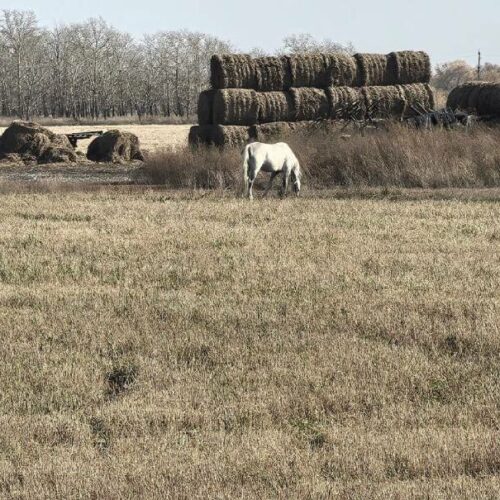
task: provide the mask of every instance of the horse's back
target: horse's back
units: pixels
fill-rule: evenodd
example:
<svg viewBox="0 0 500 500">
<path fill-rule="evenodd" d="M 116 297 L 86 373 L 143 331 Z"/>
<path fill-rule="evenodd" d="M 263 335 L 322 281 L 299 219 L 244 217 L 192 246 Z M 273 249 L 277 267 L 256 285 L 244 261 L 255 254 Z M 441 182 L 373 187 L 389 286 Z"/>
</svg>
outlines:
<svg viewBox="0 0 500 500">
<path fill-rule="evenodd" d="M 269 144 L 256 142 L 250 144 L 245 148 L 245 152 L 250 152 L 251 156 L 263 158 L 267 158 L 271 160 L 287 159 L 296 163 L 299 163 L 296 156 L 289 145 L 283 142 L 273 144 Z"/>
</svg>

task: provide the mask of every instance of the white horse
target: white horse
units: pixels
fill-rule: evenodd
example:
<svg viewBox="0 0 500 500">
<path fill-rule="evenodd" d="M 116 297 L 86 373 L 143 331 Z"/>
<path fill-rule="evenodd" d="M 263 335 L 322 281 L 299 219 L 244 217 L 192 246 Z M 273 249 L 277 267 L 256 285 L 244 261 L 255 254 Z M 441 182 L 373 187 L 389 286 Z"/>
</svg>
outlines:
<svg viewBox="0 0 500 500">
<path fill-rule="evenodd" d="M 246 146 L 243 152 L 243 173 L 245 188 L 245 195 L 251 200 L 253 200 L 253 185 L 256 177 L 260 170 L 271 174 L 270 180 L 264 194 L 266 196 L 271 188 L 274 180 L 277 175 L 282 174 L 283 177 L 282 196 L 286 196 L 289 184 L 291 178 L 293 185 L 294 192 L 299 195 L 301 187 L 301 171 L 299 161 L 291 149 L 286 143 L 266 144 L 255 142 Z"/>
</svg>

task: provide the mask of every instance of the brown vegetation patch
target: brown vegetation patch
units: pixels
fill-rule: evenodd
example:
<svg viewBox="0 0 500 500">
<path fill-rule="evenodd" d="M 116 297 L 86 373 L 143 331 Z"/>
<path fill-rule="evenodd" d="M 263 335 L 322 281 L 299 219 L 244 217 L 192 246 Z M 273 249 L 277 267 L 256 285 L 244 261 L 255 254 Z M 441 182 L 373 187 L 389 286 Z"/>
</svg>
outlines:
<svg viewBox="0 0 500 500">
<path fill-rule="evenodd" d="M 119 366 L 112 368 L 114 369 L 106 374 L 106 379 L 108 387 L 108 395 L 111 397 L 115 397 L 129 390 L 135 384 L 138 374 L 138 368 L 132 365 L 127 365 L 125 366 Z"/>
<path fill-rule="evenodd" d="M 500 139 L 498 130 L 479 127 L 467 132 L 460 130 L 451 131 L 435 130 L 431 133 L 424 131 L 416 131 L 398 123 L 386 124 L 382 129 L 371 126 L 358 129 L 346 122 L 331 122 L 326 120 L 315 122 L 284 122 L 264 124 L 251 127 L 221 127 L 220 134 L 234 129 L 240 140 L 236 143 L 229 141 L 209 142 L 218 145 L 232 145 L 235 149 L 229 148 L 210 163 L 205 156 L 205 148 L 189 153 L 189 163 L 194 162 L 200 170 L 204 162 L 214 169 L 210 175 L 217 178 L 218 163 L 223 165 L 221 175 L 226 179 L 239 179 L 241 167 L 241 148 L 250 138 L 262 142 L 287 141 L 298 155 L 308 180 L 314 187 L 353 186 L 382 186 L 435 188 L 458 187 L 489 187 L 500 186 L 500 158 L 496 144 Z M 164 167 L 175 172 L 185 170 L 186 152 L 182 150 L 168 154 L 168 161 Z M 153 163 L 160 169 L 161 153 Z M 232 186 L 239 189 L 239 181 Z M 168 178 L 170 173 L 166 171 L 164 175 Z M 200 160 L 194 160 L 199 153 Z"/>
</svg>

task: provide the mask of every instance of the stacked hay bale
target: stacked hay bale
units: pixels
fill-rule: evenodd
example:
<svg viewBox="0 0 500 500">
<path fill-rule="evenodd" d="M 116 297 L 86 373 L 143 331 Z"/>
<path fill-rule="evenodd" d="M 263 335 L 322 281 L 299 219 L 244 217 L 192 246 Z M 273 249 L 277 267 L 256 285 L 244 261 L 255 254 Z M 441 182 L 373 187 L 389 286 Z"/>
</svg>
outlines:
<svg viewBox="0 0 500 500">
<path fill-rule="evenodd" d="M 447 107 L 456 110 L 464 111 L 481 116 L 500 117 L 500 83 L 480 82 L 470 82 L 461 85 L 452 90 L 448 98 Z"/>
<path fill-rule="evenodd" d="M 273 135 L 277 131 L 288 132 L 302 128 L 291 124 L 303 123 L 308 130 L 316 121 L 377 118 L 401 118 L 405 115 L 412 115 L 423 109 L 430 110 L 434 105 L 433 93 L 428 84 L 431 74 L 430 58 L 423 52 L 404 51 L 387 54 L 309 54 L 253 58 L 246 55 L 216 55 L 211 60 L 211 89 L 200 93 L 198 108 L 199 125 L 191 130 L 189 140 L 191 144 L 210 144 L 222 146 L 238 146 L 253 138 Z"/>
</svg>

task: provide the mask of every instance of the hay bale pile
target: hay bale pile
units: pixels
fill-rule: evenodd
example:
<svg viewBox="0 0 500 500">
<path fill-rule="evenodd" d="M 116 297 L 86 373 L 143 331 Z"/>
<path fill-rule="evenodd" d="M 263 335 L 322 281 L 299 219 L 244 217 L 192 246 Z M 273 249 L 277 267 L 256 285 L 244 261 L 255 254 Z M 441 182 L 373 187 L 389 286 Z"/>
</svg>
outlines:
<svg viewBox="0 0 500 500">
<path fill-rule="evenodd" d="M 434 105 L 433 91 L 429 86 L 431 65 L 428 55 L 423 52 L 404 51 L 387 54 L 309 54 L 255 58 L 245 55 L 226 55 L 214 56 L 211 61 L 211 77 L 212 89 L 201 93 L 198 106 L 199 126 L 192 129 L 189 140 L 191 144 L 242 145 L 251 138 L 274 135 L 269 130 L 286 132 L 297 130 L 297 126 L 284 124 L 306 123 L 315 121 L 378 118 L 401 118 L 406 115 L 410 116 L 422 109 L 431 110 Z M 256 126 L 264 127 L 261 131 Z"/>
<path fill-rule="evenodd" d="M 355 57 L 358 69 L 358 77 L 357 82 L 358 86 L 383 86 L 392 83 L 389 78 L 388 71 L 387 56 L 379 54 L 356 54 Z"/>
<path fill-rule="evenodd" d="M 295 88 L 291 91 L 295 108 L 295 121 L 308 121 L 312 120 L 325 119 L 329 118 L 329 112 L 330 108 L 326 91 L 322 89 L 304 87 L 302 88 Z"/>
<path fill-rule="evenodd" d="M 214 95 L 213 108 L 213 124 L 220 125 L 254 125 L 258 120 L 258 102 L 256 90 L 238 89 L 225 89 L 223 90 L 217 90 Z"/>
<path fill-rule="evenodd" d="M 122 132 L 118 130 L 111 130 L 93 140 L 88 147 L 87 156 L 88 159 L 95 162 L 120 163 L 137 160 L 144 161 L 144 156 L 141 150 L 139 140 L 137 136 L 128 132 Z"/>
<path fill-rule="evenodd" d="M 408 108 L 404 90 L 401 86 L 373 86 L 371 87 L 364 87 L 362 91 L 367 114 L 373 118 L 387 118 L 394 117 L 402 119 Z"/>
<path fill-rule="evenodd" d="M 459 110 L 475 114 L 481 116 L 500 117 L 500 83 L 480 82 L 470 82 L 461 85 L 452 90 L 448 98 L 447 107 L 455 110 Z"/>
<path fill-rule="evenodd" d="M 262 57 L 254 59 L 256 77 L 255 77 L 257 85 L 256 90 L 267 92 L 269 91 L 286 90 L 292 87 L 292 78 L 290 65 L 286 57 Z"/>
<path fill-rule="evenodd" d="M 189 144 L 194 145 L 206 145 L 222 147 L 238 147 L 246 143 L 250 137 L 249 132 L 249 127 L 242 126 L 203 125 L 205 126 L 195 126 L 190 129 L 189 138 Z"/>
<path fill-rule="evenodd" d="M 257 89 L 257 83 L 255 67 L 255 63 L 251 56 L 234 54 L 228 54 L 224 55 L 216 55 L 211 58 L 211 84 L 213 89 L 242 88 Z"/>
<path fill-rule="evenodd" d="M 272 91 L 274 92 L 263 92 L 257 94 L 258 116 L 258 123 L 281 122 L 293 122 L 296 118 L 294 97 L 291 92 Z"/>
<path fill-rule="evenodd" d="M 2 136 L 0 144 L 0 157 L 16 157 L 25 162 L 37 162 L 42 164 L 51 163 L 63 163 L 75 162 L 77 159 L 76 153 L 66 136 L 55 134 L 49 130 L 35 123 L 29 122 L 15 121 L 6 129 Z"/>
<path fill-rule="evenodd" d="M 399 52 L 392 52 L 387 57 L 387 61 L 388 81 L 393 85 L 399 84 L 403 85 L 415 83 L 421 83 L 426 84 L 430 82 L 431 74 L 431 62 L 428 54 L 421 51 L 403 51 Z"/>
<path fill-rule="evenodd" d="M 344 119 L 348 119 L 352 117 L 356 119 L 363 119 L 366 115 L 366 106 L 364 97 L 361 89 L 348 87 L 329 87 L 326 92 L 329 100 L 330 110 L 330 118 L 334 120 Z"/>
</svg>

